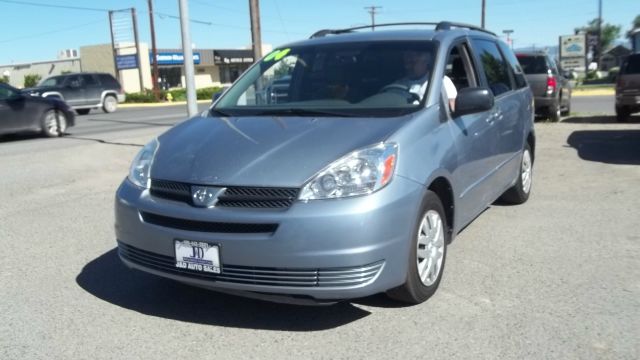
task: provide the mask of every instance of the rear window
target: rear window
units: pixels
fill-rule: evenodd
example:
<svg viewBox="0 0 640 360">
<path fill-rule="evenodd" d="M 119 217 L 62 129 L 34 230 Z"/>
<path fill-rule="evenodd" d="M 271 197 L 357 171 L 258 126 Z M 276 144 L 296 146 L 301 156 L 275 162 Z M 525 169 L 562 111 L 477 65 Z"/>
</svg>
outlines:
<svg viewBox="0 0 640 360">
<path fill-rule="evenodd" d="M 546 57 L 540 56 L 522 55 L 518 54 L 517 57 L 523 70 L 525 74 L 547 74 L 548 70 L 545 58 Z"/>
<path fill-rule="evenodd" d="M 638 55 L 631 55 L 626 61 L 621 71 L 622 74 L 640 74 L 640 56 Z"/>
</svg>

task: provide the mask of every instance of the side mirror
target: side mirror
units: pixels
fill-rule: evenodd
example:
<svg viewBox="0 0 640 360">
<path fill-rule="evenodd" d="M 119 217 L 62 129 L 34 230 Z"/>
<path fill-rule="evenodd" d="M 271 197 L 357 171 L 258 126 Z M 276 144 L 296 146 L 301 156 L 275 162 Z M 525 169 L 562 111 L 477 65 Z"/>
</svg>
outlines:
<svg viewBox="0 0 640 360">
<path fill-rule="evenodd" d="M 455 116 L 459 116 L 487 111 L 493 108 L 494 104 L 494 97 L 490 89 L 482 87 L 478 87 L 476 88 L 465 88 L 460 90 L 457 95 L 455 102 Z"/>
</svg>

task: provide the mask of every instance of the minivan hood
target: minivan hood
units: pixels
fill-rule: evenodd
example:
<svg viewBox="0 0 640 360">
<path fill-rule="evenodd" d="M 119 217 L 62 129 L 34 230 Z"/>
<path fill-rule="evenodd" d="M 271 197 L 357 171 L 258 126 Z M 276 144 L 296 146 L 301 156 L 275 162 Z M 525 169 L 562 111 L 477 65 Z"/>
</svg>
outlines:
<svg viewBox="0 0 640 360">
<path fill-rule="evenodd" d="M 262 116 L 248 117 L 197 117 L 181 123 L 159 137 L 159 145 L 151 170 L 151 178 L 200 184 L 234 186 L 262 186 L 299 187 L 324 167 L 354 150 L 383 141 L 413 116 L 406 115 L 398 118 L 353 118 L 331 117 L 326 118 Z"/>
</svg>

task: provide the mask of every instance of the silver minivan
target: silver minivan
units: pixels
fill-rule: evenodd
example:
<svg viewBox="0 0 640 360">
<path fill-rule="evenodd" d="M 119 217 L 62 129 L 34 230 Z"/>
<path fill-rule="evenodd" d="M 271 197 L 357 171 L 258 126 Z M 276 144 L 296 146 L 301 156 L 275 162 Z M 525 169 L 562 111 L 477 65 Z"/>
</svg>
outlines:
<svg viewBox="0 0 640 360">
<path fill-rule="evenodd" d="M 309 39 L 279 47 L 255 63 L 204 114 L 180 123 L 146 145 L 134 159 L 130 172 L 117 191 L 115 205 L 115 228 L 120 258 L 129 267 L 196 286 L 275 301 L 301 303 L 329 303 L 385 292 L 399 301 L 416 304 L 427 300 L 436 290 L 442 277 L 449 242 L 496 199 L 517 204 L 526 202 L 531 190 L 535 142 L 532 95 L 515 55 L 495 34 L 469 25 L 441 21 L 428 30 L 385 30 L 386 25 L 376 25 L 375 33 L 358 28 L 320 31 Z"/>
</svg>

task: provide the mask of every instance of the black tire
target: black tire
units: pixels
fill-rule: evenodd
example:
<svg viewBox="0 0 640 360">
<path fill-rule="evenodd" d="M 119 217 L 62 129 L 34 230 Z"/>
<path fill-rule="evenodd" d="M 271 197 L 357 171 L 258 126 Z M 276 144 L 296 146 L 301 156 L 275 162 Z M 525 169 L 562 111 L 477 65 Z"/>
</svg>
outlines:
<svg viewBox="0 0 640 360">
<path fill-rule="evenodd" d="M 566 116 L 570 115 L 571 109 L 571 99 L 569 96 L 569 100 L 568 98 L 566 105 L 564 109 L 561 113 L 562 116 Z"/>
<path fill-rule="evenodd" d="M 104 97 L 102 109 L 104 113 L 112 113 L 116 111 L 118 106 L 118 101 L 116 97 L 112 95 L 108 95 Z"/>
<path fill-rule="evenodd" d="M 621 106 L 616 106 L 616 120 L 619 122 L 627 122 L 629 118 L 630 114 L 630 113 L 629 109 Z"/>
<path fill-rule="evenodd" d="M 533 175 L 533 171 L 534 157 L 529 144 L 527 142 L 524 148 L 518 173 L 516 183 L 503 194 L 500 199 L 502 201 L 509 204 L 520 204 L 525 203 L 528 199 L 531 191 Z M 527 155 L 528 153 L 529 169 L 530 169 L 528 186 L 524 187 L 525 171 L 524 172 L 525 165 L 525 161 L 527 161 Z"/>
<path fill-rule="evenodd" d="M 552 122 L 556 122 L 560 121 L 561 117 L 561 113 L 560 102 L 558 101 L 559 102 L 549 107 L 548 112 L 549 120 Z"/>
<path fill-rule="evenodd" d="M 410 304 L 418 304 L 423 302 L 430 298 L 436 291 L 440 283 L 444 269 L 448 244 L 450 240 L 451 235 L 447 224 L 446 217 L 442 203 L 438 196 L 433 191 L 428 191 L 423 199 L 419 214 L 417 218 L 410 249 L 406 274 L 406 282 L 402 285 L 386 292 L 391 299 Z M 435 211 L 439 216 L 443 236 L 442 255 L 439 269 L 434 282 L 429 285 L 425 285 L 420 277 L 418 267 L 418 240 L 419 234 L 422 234 L 422 224 L 424 217 L 431 211 Z"/>
<path fill-rule="evenodd" d="M 78 115 L 85 115 L 90 114 L 88 113 L 92 110 L 90 109 L 77 109 L 75 110 Z"/>
<path fill-rule="evenodd" d="M 66 117 L 63 113 L 54 109 L 51 109 L 44 112 L 42 116 L 41 124 L 42 128 L 42 133 L 47 137 L 54 137 L 63 136 L 66 129 L 67 124 Z"/>
</svg>

